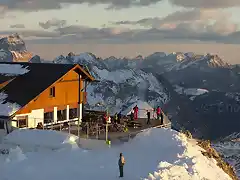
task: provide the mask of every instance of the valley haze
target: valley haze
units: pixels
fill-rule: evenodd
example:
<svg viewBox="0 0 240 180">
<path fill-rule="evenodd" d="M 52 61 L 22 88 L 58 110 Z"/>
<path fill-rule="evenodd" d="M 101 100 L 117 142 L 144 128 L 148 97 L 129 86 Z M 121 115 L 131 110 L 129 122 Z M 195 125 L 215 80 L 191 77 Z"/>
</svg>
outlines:
<svg viewBox="0 0 240 180">
<path fill-rule="evenodd" d="M 27 41 L 26 40 L 26 45 L 28 50 L 34 54 L 36 54 L 47 60 L 51 60 L 55 58 L 61 54 L 66 56 L 70 52 L 77 53 L 86 52 L 90 52 L 100 57 L 105 58 L 110 56 L 114 56 L 118 58 L 121 57 L 128 57 L 132 58 L 138 56 L 138 55 L 147 56 L 155 52 L 163 52 L 167 53 L 178 52 L 192 52 L 202 54 L 210 53 L 211 54 L 216 54 L 220 57 L 226 62 L 233 64 L 240 64 L 240 54 L 236 52 L 240 52 L 240 45 L 224 44 L 185 44 L 180 43 L 172 44 L 168 43 L 156 44 L 151 43 L 137 44 L 80 44 L 33 44 Z"/>
</svg>

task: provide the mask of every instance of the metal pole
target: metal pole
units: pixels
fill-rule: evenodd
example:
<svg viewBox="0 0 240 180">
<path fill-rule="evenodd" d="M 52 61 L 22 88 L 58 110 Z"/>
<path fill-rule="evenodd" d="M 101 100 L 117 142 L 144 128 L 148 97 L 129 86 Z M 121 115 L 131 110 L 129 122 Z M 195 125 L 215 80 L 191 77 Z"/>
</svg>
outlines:
<svg viewBox="0 0 240 180">
<path fill-rule="evenodd" d="M 71 132 L 71 128 L 70 130 L 71 126 L 71 121 L 68 122 L 69 128 L 69 135 Z"/>
<path fill-rule="evenodd" d="M 81 91 L 80 93 L 81 89 L 81 86 L 80 88 L 81 84 L 81 76 L 82 75 L 78 74 L 79 75 L 78 82 L 79 80 L 78 85 L 78 124 L 77 128 L 78 134 L 78 138 L 80 141 L 80 110 L 81 96 Z"/>
<path fill-rule="evenodd" d="M 96 127 L 96 139 L 98 139 L 98 132 L 99 134 L 98 130 L 99 132 L 98 124 L 97 122 Z"/>
<path fill-rule="evenodd" d="M 107 116 L 106 129 L 106 138 L 105 136 L 106 139 L 106 143 L 108 140 L 108 122 L 109 118 L 108 107 L 107 108 Z"/>
<path fill-rule="evenodd" d="M 89 137 L 89 123 L 87 121 L 87 140 Z"/>
<path fill-rule="evenodd" d="M 107 143 L 108 140 L 108 122 L 106 122 L 106 136 L 105 139 Z"/>
<path fill-rule="evenodd" d="M 80 140 L 80 118 L 78 118 L 78 124 L 77 129 L 78 133 L 78 137 Z"/>
</svg>

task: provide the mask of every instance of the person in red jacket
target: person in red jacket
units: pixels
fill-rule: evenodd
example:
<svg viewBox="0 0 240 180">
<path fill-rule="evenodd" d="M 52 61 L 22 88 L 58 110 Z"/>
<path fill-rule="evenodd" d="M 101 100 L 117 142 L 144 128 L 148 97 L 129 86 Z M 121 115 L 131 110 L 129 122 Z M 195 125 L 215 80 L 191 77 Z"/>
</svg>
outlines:
<svg viewBox="0 0 240 180">
<path fill-rule="evenodd" d="M 138 110 L 139 110 L 137 105 L 133 108 L 134 112 L 134 119 L 137 120 L 138 118 Z"/>
<path fill-rule="evenodd" d="M 108 120 L 108 117 L 106 112 L 103 117 L 103 124 L 106 124 Z"/>
<path fill-rule="evenodd" d="M 156 110 L 157 118 L 157 120 L 159 120 L 161 115 L 161 111 L 162 111 L 159 105 Z"/>
</svg>

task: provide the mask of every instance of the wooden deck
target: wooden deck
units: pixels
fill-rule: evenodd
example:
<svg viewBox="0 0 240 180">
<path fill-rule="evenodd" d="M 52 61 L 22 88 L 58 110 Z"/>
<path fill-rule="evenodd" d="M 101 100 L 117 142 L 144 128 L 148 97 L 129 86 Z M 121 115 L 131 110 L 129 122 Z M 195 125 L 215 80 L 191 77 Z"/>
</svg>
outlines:
<svg viewBox="0 0 240 180">
<path fill-rule="evenodd" d="M 147 119 L 138 119 L 137 122 L 141 123 L 142 126 L 138 128 L 128 128 L 128 131 L 126 132 L 108 132 L 108 140 L 113 141 L 111 142 L 120 141 L 126 141 L 133 137 L 143 130 L 146 129 L 153 127 L 166 127 L 170 128 L 171 127 L 171 123 L 170 122 L 166 116 L 164 116 L 164 122 L 163 126 L 161 126 L 160 121 L 155 119 L 151 120 L 151 124 L 149 125 L 146 124 Z M 90 136 L 90 135 L 87 136 L 85 132 L 81 131 L 80 132 L 80 137 L 85 138 L 94 139 L 105 140 L 106 136 L 105 132 L 103 131 L 98 135 L 94 135 Z M 72 133 L 70 134 L 78 135 L 77 126 L 72 126 L 70 132 Z M 67 130 L 66 130 L 67 132 L 69 131 Z"/>
</svg>

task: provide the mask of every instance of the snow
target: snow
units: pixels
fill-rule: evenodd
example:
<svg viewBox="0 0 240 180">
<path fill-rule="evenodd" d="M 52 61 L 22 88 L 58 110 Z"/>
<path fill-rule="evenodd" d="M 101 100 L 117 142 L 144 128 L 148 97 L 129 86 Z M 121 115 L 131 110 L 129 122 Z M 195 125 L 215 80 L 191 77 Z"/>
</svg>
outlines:
<svg viewBox="0 0 240 180">
<path fill-rule="evenodd" d="M 23 67 L 22 65 L 18 64 L 0 64 L 0 74 L 9 75 L 9 76 L 14 75 L 21 75 L 29 72 L 30 71 L 26 68 L 28 67 Z"/>
<path fill-rule="evenodd" d="M 86 52 L 84 53 L 82 53 L 73 57 L 73 61 L 74 63 L 78 63 L 79 61 L 79 60 L 83 59 L 89 62 L 94 62 L 95 60 L 95 58 L 93 54 Z"/>
<path fill-rule="evenodd" d="M 132 110 L 133 110 L 133 108 L 137 105 L 139 109 L 138 117 L 141 118 L 147 118 L 147 115 L 146 114 L 148 109 L 151 113 L 151 118 L 153 118 L 153 112 L 154 108 L 152 107 L 146 102 L 139 100 L 135 103 L 134 103 L 121 113 L 124 115 L 130 115 Z"/>
<path fill-rule="evenodd" d="M 175 91 L 180 94 L 183 94 L 191 96 L 197 96 L 202 95 L 209 92 L 207 89 L 197 88 L 184 88 L 180 86 L 176 85 L 175 87 Z"/>
<path fill-rule="evenodd" d="M 6 136 L 2 141 L 2 142 L 5 146 L 9 145 L 13 145 L 22 147 L 26 148 L 24 150 L 28 149 L 33 149 L 33 146 L 35 150 L 39 148 L 42 149 L 60 149 L 65 148 L 70 146 L 68 145 L 73 145 L 69 142 L 73 142 L 73 144 L 77 144 L 74 142 L 79 138 L 75 136 L 67 134 L 57 131 L 50 131 L 52 130 L 46 131 L 39 130 L 33 129 L 35 130 L 21 129 L 19 129 L 15 130 Z"/>
<path fill-rule="evenodd" d="M 7 94 L 3 93 L 5 92 L 0 92 L 0 115 L 3 116 L 10 116 L 16 112 L 22 107 L 16 103 L 12 103 L 8 102 L 5 103 L 6 97 L 7 99 Z"/>
<path fill-rule="evenodd" d="M 230 180 L 231 178 L 227 175 L 217 166 L 215 161 L 203 156 L 201 152 L 201 148 L 197 146 L 195 141 L 187 139 L 184 135 L 170 129 L 158 129 L 153 128 L 144 131 L 128 142 L 123 144 L 110 147 L 107 146 L 103 149 L 96 149 L 88 150 L 75 147 L 71 149 L 63 149 L 52 151 L 25 152 L 19 147 L 11 149 L 9 154 L 0 156 L 0 165 L 1 171 L 0 180 L 13 180 L 17 179 L 32 180 L 54 180 L 67 180 L 65 179 L 77 180 L 81 179 L 88 180 L 102 179 L 107 180 L 111 180 L 118 179 L 118 167 L 117 165 L 119 153 L 122 152 L 126 160 L 126 164 L 124 170 L 125 180 L 137 180 L 141 179 L 150 180 L 198 180 L 202 179 L 215 180 Z M 39 130 L 39 134 L 32 130 L 28 130 L 28 134 L 21 136 L 34 143 L 39 139 L 39 144 L 45 146 L 46 141 L 50 144 L 62 143 L 67 136 L 60 133 L 56 133 L 52 131 Z M 11 139 L 17 138 L 24 131 L 19 131 L 19 133 L 11 135 Z M 52 133 L 53 138 L 50 137 Z"/>
<path fill-rule="evenodd" d="M 4 49 L 0 49 L 0 56 L 6 56 L 7 53 L 6 52 Z"/>
<path fill-rule="evenodd" d="M 129 70 L 123 70 L 113 71 L 109 71 L 105 69 L 102 70 L 98 69 L 95 65 L 93 68 L 93 71 L 99 75 L 101 80 L 105 80 L 112 81 L 116 83 L 122 83 L 127 81 L 125 80 L 132 78 L 133 76 L 133 71 Z"/>
<path fill-rule="evenodd" d="M 204 94 L 210 92 L 208 90 L 204 89 L 199 89 L 191 88 L 187 88 L 189 89 L 185 89 L 184 92 L 186 95 L 191 95 L 196 96 Z"/>
</svg>

